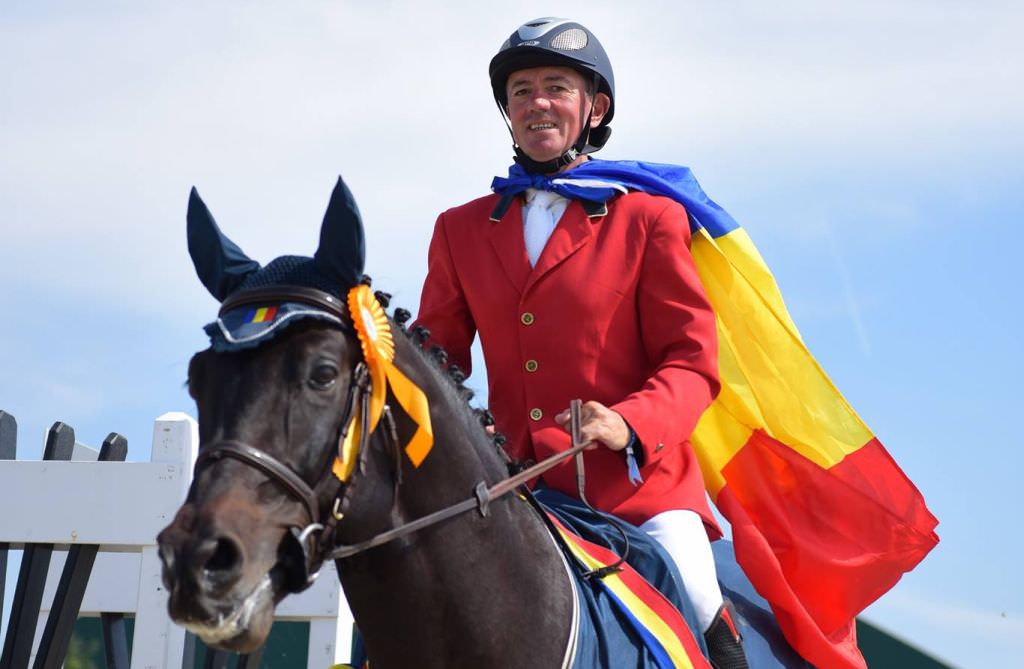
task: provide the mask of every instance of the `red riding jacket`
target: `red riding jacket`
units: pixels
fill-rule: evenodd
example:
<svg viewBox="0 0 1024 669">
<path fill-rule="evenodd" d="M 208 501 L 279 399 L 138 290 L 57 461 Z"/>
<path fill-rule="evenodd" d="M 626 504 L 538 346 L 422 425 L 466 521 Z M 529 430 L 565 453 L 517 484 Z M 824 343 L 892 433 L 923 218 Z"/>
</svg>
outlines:
<svg viewBox="0 0 1024 669">
<path fill-rule="evenodd" d="M 642 443 L 642 485 L 630 483 L 623 453 L 600 448 L 585 452 L 586 495 L 594 506 L 637 524 L 667 509 L 690 509 L 702 515 L 712 537 L 720 533 L 706 501 L 702 477 L 688 437 L 718 391 L 716 323 L 690 255 L 687 216 L 682 206 L 667 198 L 634 192 L 610 199 L 606 212 L 589 217 L 577 200 L 570 203 L 534 267 L 529 264 L 524 244 L 521 196 L 497 222 L 489 219 L 499 197 L 492 194 L 444 212 L 437 220 L 430 248 L 418 319 L 463 370 L 470 372 L 470 346 L 479 331 L 489 379 L 489 404 L 499 430 L 508 436 L 507 448 L 514 458 L 539 460 L 570 447 L 570 437 L 553 419 L 574 398 L 599 401 L 623 415 Z M 571 459 L 543 476 L 548 485 L 575 496 L 575 469 Z"/>
</svg>

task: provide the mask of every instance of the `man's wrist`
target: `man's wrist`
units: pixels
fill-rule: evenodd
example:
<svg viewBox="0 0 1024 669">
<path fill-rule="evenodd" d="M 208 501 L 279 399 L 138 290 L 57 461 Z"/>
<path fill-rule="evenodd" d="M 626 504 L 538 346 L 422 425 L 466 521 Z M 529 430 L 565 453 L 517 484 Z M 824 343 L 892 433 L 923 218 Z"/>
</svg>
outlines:
<svg viewBox="0 0 1024 669">
<path fill-rule="evenodd" d="M 643 457 L 643 453 L 641 445 L 635 431 L 627 424 L 629 431 L 629 438 L 624 449 L 628 475 L 631 482 L 635 485 L 639 485 L 643 480 L 639 472 L 639 468 L 642 462 Z"/>
<path fill-rule="evenodd" d="M 627 428 L 629 431 L 629 437 L 626 445 L 624 449 L 627 453 L 632 453 L 637 460 L 638 464 L 643 464 L 644 457 L 642 445 L 634 429 L 627 424 Z"/>
</svg>

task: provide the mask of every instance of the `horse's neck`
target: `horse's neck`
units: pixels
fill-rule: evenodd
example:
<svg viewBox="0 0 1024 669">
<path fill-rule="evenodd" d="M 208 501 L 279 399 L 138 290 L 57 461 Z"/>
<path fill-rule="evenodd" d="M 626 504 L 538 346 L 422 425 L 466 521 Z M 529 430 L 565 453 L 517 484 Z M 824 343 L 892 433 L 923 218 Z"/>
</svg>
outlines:
<svg viewBox="0 0 1024 669">
<path fill-rule="evenodd" d="M 339 565 L 346 596 L 365 639 L 373 667 L 486 667 L 559 666 L 567 642 L 572 608 L 571 589 L 561 557 L 541 520 L 527 503 L 513 493 L 492 503 L 487 517 L 471 511 Z M 425 490 L 421 487 L 441 484 L 410 477 L 403 485 L 402 497 L 412 496 L 421 501 L 415 504 L 399 504 L 422 516 L 423 499 L 433 500 L 431 511 L 467 497 L 479 480 L 495 483 L 494 465 L 474 452 L 475 461 L 464 459 L 435 463 L 435 471 L 447 471 L 443 489 Z M 439 434 L 436 442 L 447 449 L 452 443 Z M 457 499 L 445 500 L 455 493 Z"/>
</svg>

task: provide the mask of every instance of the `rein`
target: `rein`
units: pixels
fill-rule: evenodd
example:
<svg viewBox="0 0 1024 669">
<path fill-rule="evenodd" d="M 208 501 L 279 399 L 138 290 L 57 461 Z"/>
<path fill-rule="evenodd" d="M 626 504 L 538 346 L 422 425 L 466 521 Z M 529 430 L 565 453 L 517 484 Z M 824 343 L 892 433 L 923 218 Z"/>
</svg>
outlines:
<svg viewBox="0 0 1024 669">
<path fill-rule="evenodd" d="M 575 445 L 566 451 L 555 454 L 523 471 L 489 487 L 482 481 L 475 486 L 473 496 L 457 503 L 379 534 L 363 542 L 350 545 L 340 545 L 326 555 L 324 559 L 339 559 L 349 557 L 428 527 L 455 516 L 476 508 L 483 517 L 488 516 L 490 502 L 497 499 L 556 466 L 563 461 L 581 452 L 589 444 L 584 443 Z"/>
</svg>

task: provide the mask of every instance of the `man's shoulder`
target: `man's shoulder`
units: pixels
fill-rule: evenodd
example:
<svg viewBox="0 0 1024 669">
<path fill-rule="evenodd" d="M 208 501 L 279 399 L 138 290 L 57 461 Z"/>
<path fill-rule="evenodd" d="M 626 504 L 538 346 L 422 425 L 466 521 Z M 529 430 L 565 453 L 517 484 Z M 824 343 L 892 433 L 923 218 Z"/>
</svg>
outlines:
<svg viewBox="0 0 1024 669">
<path fill-rule="evenodd" d="M 457 206 L 452 207 L 444 211 L 440 216 L 447 221 L 469 221 L 480 220 L 487 221 L 498 201 L 499 196 L 492 193 L 483 196 Z"/>
<path fill-rule="evenodd" d="M 610 204 L 633 212 L 640 211 L 646 213 L 657 214 L 668 209 L 676 208 L 680 211 L 685 211 L 684 207 L 672 198 L 662 195 L 633 190 L 616 197 Z"/>
<path fill-rule="evenodd" d="M 633 190 L 613 198 L 608 205 L 609 220 L 632 229 L 643 229 L 650 235 L 660 234 L 665 231 L 684 230 L 684 237 L 689 235 L 688 213 L 684 206 L 672 198 L 662 195 Z"/>
</svg>

